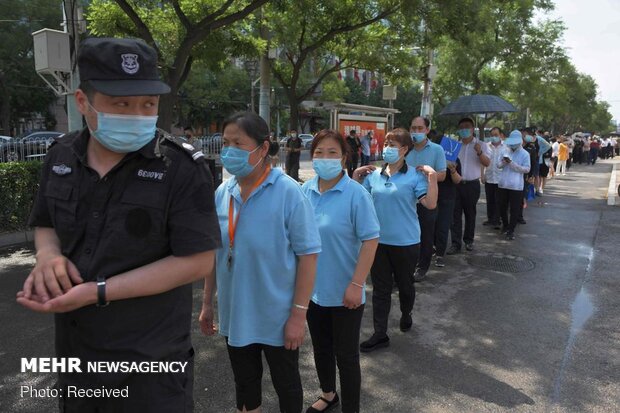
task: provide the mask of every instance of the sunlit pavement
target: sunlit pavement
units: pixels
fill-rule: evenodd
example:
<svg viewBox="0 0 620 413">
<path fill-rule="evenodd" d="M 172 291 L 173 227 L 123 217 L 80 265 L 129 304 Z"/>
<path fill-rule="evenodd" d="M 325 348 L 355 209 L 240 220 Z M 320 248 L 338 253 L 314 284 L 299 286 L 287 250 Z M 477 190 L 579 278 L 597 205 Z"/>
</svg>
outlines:
<svg viewBox="0 0 620 413">
<path fill-rule="evenodd" d="M 620 412 L 620 279 L 620 207 L 606 206 L 606 193 L 611 162 L 603 161 L 594 166 L 574 166 L 566 176 L 550 181 L 543 197 L 530 204 L 525 213 L 526 224 L 518 227 L 515 241 L 506 241 L 493 229 L 482 226 L 485 208 L 484 199 L 480 201 L 475 250 L 446 258 L 446 268 L 437 270 L 432 266 L 427 280 L 418 285 L 413 328 L 408 334 L 398 331 L 398 304 L 394 294 L 390 329 L 391 347 L 362 355 L 362 411 L 371 413 L 394 412 Z M 0 412 L 53 412 L 57 402 L 52 399 L 19 398 L 20 385 L 52 386 L 54 379 L 50 374 L 20 374 L 20 357 L 49 357 L 53 355 L 53 316 L 30 313 L 16 304 L 14 297 L 33 262 L 32 251 L 19 247 L 0 251 L 0 323 L 3 327 L 0 343 Z M 195 389 L 196 412 L 234 412 L 234 387 L 223 338 L 201 336 L 197 323 L 197 312 L 200 308 L 201 284 L 195 283 L 194 345 L 197 351 Z M 311 404 L 319 394 L 309 340 L 303 347 L 300 363 L 306 403 Z M 266 369 L 263 385 L 264 412 L 278 412 L 276 398 Z M 372 333 L 370 294 L 362 328 L 362 339 Z M 302 179 L 308 179 L 313 175 L 307 156 L 302 161 Z"/>
</svg>

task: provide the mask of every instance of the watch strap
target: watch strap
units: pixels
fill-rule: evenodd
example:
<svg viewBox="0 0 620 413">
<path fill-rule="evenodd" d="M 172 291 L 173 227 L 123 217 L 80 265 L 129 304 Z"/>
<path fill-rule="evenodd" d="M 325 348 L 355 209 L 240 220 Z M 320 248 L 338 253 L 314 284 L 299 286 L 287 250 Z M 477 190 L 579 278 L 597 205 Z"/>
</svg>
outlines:
<svg viewBox="0 0 620 413">
<path fill-rule="evenodd" d="M 108 305 L 109 305 L 109 301 L 106 301 L 106 280 L 104 276 L 101 276 L 97 277 L 97 307 L 104 307 Z"/>
</svg>

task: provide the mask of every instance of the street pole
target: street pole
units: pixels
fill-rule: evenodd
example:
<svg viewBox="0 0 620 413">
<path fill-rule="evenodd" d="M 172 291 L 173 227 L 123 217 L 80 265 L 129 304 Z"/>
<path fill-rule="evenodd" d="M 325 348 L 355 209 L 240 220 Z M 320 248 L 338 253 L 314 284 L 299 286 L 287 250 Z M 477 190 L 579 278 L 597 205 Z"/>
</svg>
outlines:
<svg viewBox="0 0 620 413">
<path fill-rule="evenodd" d="M 270 71 L 269 52 L 268 31 L 266 25 L 261 21 L 260 34 L 261 38 L 267 41 L 267 46 L 260 60 L 260 81 L 259 104 L 259 116 L 263 118 L 270 127 L 270 92 L 271 88 L 270 81 Z M 263 17 L 261 8 L 261 20 Z"/>
<path fill-rule="evenodd" d="M 79 48 L 81 31 L 78 22 L 81 8 L 76 0 L 65 0 L 63 4 L 64 31 L 69 33 L 72 41 L 71 56 L 71 62 L 72 72 L 70 80 L 71 93 L 66 95 L 66 102 L 68 122 L 68 131 L 72 131 L 82 129 L 83 125 L 82 116 L 77 108 L 75 100 L 75 91 L 79 86 L 79 74 L 77 64 L 77 52 Z"/>
<path fill-rule="evenodd" d="M 429 48 L 428 53 L 428 60 L 427 69 L 425 75 L 423 96 L 421 105 L 420 116 L 428 118 L 431 112 L 431 84 L 432 80 L 431 69 L 433 68 L 434 58 L 434 50 Z"/>
</svg>

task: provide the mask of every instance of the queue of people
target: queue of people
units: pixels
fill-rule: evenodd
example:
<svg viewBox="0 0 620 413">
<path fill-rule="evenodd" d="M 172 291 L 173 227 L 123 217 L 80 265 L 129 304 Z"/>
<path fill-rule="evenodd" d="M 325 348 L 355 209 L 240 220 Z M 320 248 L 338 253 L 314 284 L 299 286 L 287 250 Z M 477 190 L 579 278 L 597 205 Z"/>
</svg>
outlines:
<svg viewBox="0 0 620 413">
<path fill-rule="evenodd" d="M 60 371 L 57 387 L 67 396 L 66 388 L 131 387 L 130 397 L 116 399 L 59 397 L 60 412 L 193 411 L 193 370 L 195 354 L 191 341 L 192 282 L 205 279 L 199 325 L 205 335 L 221 334 L 235 382 L 235 405 L 238 412 L 261 412 L 264 354 L 282 413 L 303 412 L 303 391 L 299 366 L 299 349 L 305 339 L 305 325 L 309 326 L 320 393 L 306 413 L 326 412 L 340 405 L 345 413 L 360 412 L 360 351 L 368 353 L 389 346 L 391 291 L 396 283 L 400 307 L 400 331 L 411 331 L 416 293 L 414 279 L 423 280 L 435 250 L 435 266 L 442 267 L 450 231 L 453 242 L 449 254 L 472 249 L 481 176 L 498 210 L 488 209 L 488 223 L 502 226 L 511 240 L 522 213 L 524 188 L 537 180 L 531 164 L 543 163 L 538 135 L 530 131 L 512 131 L 507 138 L 497 128 L 489 145 L 474 137 L 474 122 L 467 117 L 458 122 L 460 146 L 456 160 L 448 163 L 426 119 L 414 117 L 409 130 L 395 129 L 386 134 L 382 165 L 369 165 L 371 133 L 360 140 L 331 130 L 320 131 L 312 142 L 311 157 L 316 176 L 303 185 L 271 164 L 279 149 L 262 117 L 250 112 L 234 114 L 224 122 L 221 156 L 222 165 L 233 177 L 216 188 L 201 150 L 156 128 L 159 96 L 172 90 L 159 79 L 156 50 L 136 39 L 87 38 L 77 54 L 81 83 L 75 94 L 76 104 L 89 126 L 59 139 L 48 151 L 29 223 L 35 229 L 36 263 L 15 300 L 32 311 L 55 313 L 56 356 L 78 358 L 83 361 L 177 362 L 188 367 L 177 373 L 140 374 L 121 372 L 98 375 Z M 373 334 L 360 343 L 360 330 L 366 301 L 365 284 L 369 273 L 373 284 L 372 303 Z M 292 130 L 288 147 L 287 172 L 296 175 L 301 142 Z M 565 155 L 571 143 L 559 142 L 558 163 Z M 351 152 L 361 150 L 362 166 L 351 163 Z M 191 142 L 194 132 L 189 127 L 184 134 Z"/>
</svg>

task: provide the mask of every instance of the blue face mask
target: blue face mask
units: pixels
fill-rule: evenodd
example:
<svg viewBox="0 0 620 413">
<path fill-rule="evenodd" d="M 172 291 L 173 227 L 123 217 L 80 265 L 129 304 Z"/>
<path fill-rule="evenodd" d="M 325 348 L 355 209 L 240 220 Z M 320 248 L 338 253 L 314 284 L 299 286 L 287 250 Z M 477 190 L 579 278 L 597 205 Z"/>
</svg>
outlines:
<svg viewBox="0 0 620 413">
<path fill-rule="evenodd" d="M 91 132 L 99 143 L 109 150 L 118 153 L 125 153 L 134 152 L 140 149 L 150 142 L 155 137 L 156 125 L 158 116 L 123 115 L 117 114 L 111 114 L 97 111 L 91 106 L 92 110 L 97 113 L 97 129 Z"/>
<path fill-rule="evenodd" d="M 462 139 L 466 139 L 470 137 L 471 135 L 471 130 L 469 129 L 460 129 L 458 130 L 457 131 L 457 135 Z"/>
<path fill-rule="evenodd" d="M 426 139 L 426 135 L 425 133 L 421 133 L 411 132 L 411 139 L 412 139 L 414 143 L 420 143 Z"/>
<path fill-rule="evenodd" d="M 388 147 L 384 149 L 383 154 L 384 160 L 389 164 L 393 164 L 399 161 L 400 159 L 399 149 L 394 147 Z"/>
<path fill-rule="evenodd" d="M 496 136 L 492 136 L 491 138 L 491 142 L 493 143 L 497 143 L 500 142 L 500 137 Z"/>
<path fill-rule="evenodd" d="M 525 137 L 525 141 L 528 142 L 534 142 L 534 137 L 530 135 L 526 135 Z"/>
<path fill-rule="evenodd" d="M 330 180 L 336 178 L 342 171 L 342 164 L 340 159 L 313 159 L 313 169 L 321 179 L 326 180 Z"/>
<path fill-rule="evenodd" d="M 252 165 L 248 162 L 250 154 L 254 152 L 260 148 L 260 146 L 251 151 L 244 150 L 234 147 L 228 146 L 224 146 L 221 151 L 221 161 L 224 168 L 231 174 L 237 177 L 245 177 L 251 173 L 261 160 L 258 161 L 256 165 Z"/>
</svg>

